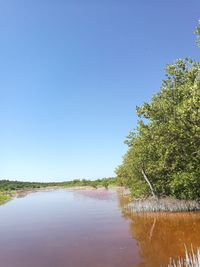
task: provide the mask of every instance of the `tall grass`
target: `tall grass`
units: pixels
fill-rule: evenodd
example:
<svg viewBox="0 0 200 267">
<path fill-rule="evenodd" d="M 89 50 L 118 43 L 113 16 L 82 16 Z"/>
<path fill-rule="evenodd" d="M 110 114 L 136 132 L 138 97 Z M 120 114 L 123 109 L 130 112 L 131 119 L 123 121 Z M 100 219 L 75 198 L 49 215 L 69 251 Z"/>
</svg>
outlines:
<svg viewBox="0 0 200 267">
<path fill-rule="evenodd" d="M 200 248 L 197 249 L 196 254 L 193 250 L 193 248 L 192 247 L 190 254 L 185 248 L 185 258 L 180 258 L 176 261 L 172 259 L 170 259 L 170 264 L 169 262 L 168 267 L 200 267 Z"/>
<path fill-rule="evenodd" d="M 196 211 L 200 210 L 200 203 L 190 200 L 179 200 L 172 198 L 161 198 L 163 199 L 147 198 L 149 199 L 137 200 L 136 200 L 132 202 L 127 205 L 127 209 L 128 209 L 134 212 L 166 212 L 175 212 L 192 211 Z"/>
</svg>

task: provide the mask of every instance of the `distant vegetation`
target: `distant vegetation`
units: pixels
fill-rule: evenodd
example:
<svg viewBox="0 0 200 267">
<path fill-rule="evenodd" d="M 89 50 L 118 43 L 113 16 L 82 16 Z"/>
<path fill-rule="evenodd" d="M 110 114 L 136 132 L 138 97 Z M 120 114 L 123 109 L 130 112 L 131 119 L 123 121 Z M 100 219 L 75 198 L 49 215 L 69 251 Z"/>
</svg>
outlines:
<svg viewBox="0 0 200 267">
<path fill-rule="evenodd" d="M 117 185 L 117 181 L 115 177 L 110 177 L 108 178 L 104 178 L 95 180 L 91 180 L 81 179 L 83 180 L 76 179 L 71 181 L 59 182 L 51 182 L 47 183 L 31 182 L 11 181 L 7 180 L 0 180 L 0 205 L 5 203 L 5 202 L 9 201 L 16 192 L 21 191 L 35 190 L 45 188 L 66 188 L 73 187 L 86 186 L 90 186 L 94 188 L 103 187 L 107 189 L 109 186 L 113 186 Z"/>
<path fill-rule="evenodd" d="M 130 133 L 125 142 L 128 146 L 128 150 L 124 157 L 122 165 L 116 169 L 117 176 L 120 184 L 131 188 L 133 196 L 138 197 L 151 195 L 159 197 L 164 196 L 172 196 L 181 199 L 191 199 L 200 200 L 200 63 L 194 61 L 190 59 L 179 59 L 174 64 L 166 66 L 166 79 L 162 81 L 162 85 L 160 91 L 154 95 L 150 102 L 145 103 L 141 106 L 136 108 L 139 121 L 136 129 Z M 198 26 L 196 30 L 197 38 L 197 43 L 200 47 L 200 27 Z"/>
<path fill-rule="evenodd" d="M 7 180 L 0 180 L 0 192 L 8 192 L 12 191 L 21 190 L 35 189 L 51 187 L 57 187 L 61 188 L 64 187 L 83 186 L 91 186 L 95 188 L 99 186 L 102 186 L 106 188 L 111 185 L 116 185 L 116 179 L 112 177 L 108 178 L 106 178 L 94 180 L 90 180 L 82 179 L 83 180 L 76 179 L 71 181 L 59 182 L 49 182 L 47 183 L 31 182 L 11 181 Z"/>
</svg>

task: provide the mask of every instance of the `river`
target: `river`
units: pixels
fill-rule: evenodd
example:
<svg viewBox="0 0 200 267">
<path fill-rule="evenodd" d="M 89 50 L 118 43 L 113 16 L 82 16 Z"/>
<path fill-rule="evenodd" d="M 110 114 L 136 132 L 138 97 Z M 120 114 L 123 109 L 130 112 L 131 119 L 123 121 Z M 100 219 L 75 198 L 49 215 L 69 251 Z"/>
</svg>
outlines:
<svg viewBox="0 0 200 267">
<path fill-rule="evenodd" d="M 200 214 L 196 213 L 180 214 L 134 214 L 126 210 L 127 198 L 123 196 L 122 191 L 98 189 L 99 190 L 57 190 L 46 192 L 31 193 L 21 198 L 16 198 L 4 205 L 0 206 L 0 267 L 144 267 L 155 267 L 166 266 L 170 257 L 177 257 L 183 255 L 184 251 L 184 245 L 190 248 L 192 243 L 194 249 L 200 245 Z"/>
</svg>

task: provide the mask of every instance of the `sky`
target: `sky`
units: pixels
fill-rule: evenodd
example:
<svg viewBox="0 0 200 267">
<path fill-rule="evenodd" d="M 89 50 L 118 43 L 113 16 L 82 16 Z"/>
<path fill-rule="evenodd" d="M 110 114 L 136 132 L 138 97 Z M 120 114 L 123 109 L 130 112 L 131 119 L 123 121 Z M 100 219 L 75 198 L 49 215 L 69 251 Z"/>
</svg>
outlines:
<svg viewBox="0 0 200 267">
<path fill-rule="evenodd" d="M 199 61 L 200 51 L 195 45 L 195 38 L 194 31 L 200 16 L 200 0 L 150 0 L 142 0 L 138 1 L 128 0 L 24 0 L 0 0 L 0 179 L 31 181 L 61 181 L 75 179 L 92 179 L 113 176 L 116 166 L 122 162 L 122 157 L 127 148 L 124 141 L 130 130 L 135 129 L 138 119 L 134 108 L 151 99 L 152 95 L 159 91 L 164 74 L 165 64 L 172 63 L 179 58 L 191 57 Z"/>
</svg>

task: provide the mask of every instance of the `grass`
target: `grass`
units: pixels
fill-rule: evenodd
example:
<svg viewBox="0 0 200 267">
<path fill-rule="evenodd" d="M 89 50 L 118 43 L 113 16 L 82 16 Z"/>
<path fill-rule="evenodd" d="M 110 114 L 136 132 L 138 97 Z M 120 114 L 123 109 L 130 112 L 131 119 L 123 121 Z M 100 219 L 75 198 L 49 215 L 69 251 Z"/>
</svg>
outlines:
<svg viewBox="0 0 200 267">
<path fill-rule="evenodd" d="M 0 205 L 4 204 L 10 200 L 11 200 L 11 197 L 7 195 L 1 194 L 0 195 Z"/>
<path fill-rule="evenodd" d="M 169 262 L 168 267 L 200 267 L 200 249 L 199 247 L 195 253 L 193 250 L 193 248 L 191 248 L 191 252 L 189 253 L 186 248 L 185 251 L 185 256 L 184 258 L 180 258 L 176 261 L 172 259 L 170 259 L 170 264 Z"/>
<path fill-rule="evenodd" d="M 132 202 L 127 205 L 127 209 L 128 209 L 134 212 L 179 212 L 192 211 L 196 211 L 200 210 L 200 203 L 190 200 L 180 200 L 172 198 L 163 198 L 159 199 L 151 198 L 147 198 L 149 199 L 137 200 L 136 200 Z"/>
</svg>

